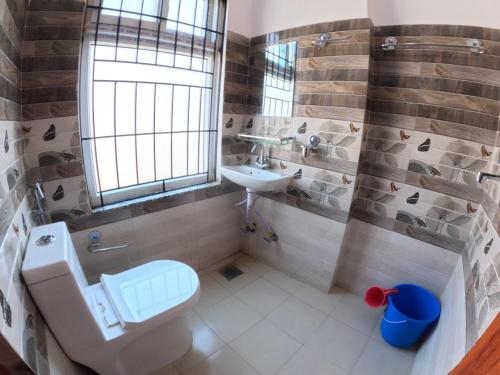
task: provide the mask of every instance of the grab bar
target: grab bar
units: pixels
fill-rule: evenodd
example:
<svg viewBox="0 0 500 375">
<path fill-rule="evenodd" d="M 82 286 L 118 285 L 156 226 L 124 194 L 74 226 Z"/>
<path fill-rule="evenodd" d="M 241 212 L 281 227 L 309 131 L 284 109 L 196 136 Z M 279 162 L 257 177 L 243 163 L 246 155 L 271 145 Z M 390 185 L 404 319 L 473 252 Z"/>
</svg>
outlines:
<svg viewBox="0 0 500 375">
<path fill-rule="evenodd" d="M 453 44 L 431 43 L 420 43 L 412 42 L 400 43 L 396 37 L 386 37 L 385 42 L 381 45 L 381 49 L 385 51 L 393 51 L 399 48 L 407 49 L 415 47 L 415 48 L 430 47 L 450 47 L 454 48 L 467 49 L 469 53 L 478 54 L 483 54 L 487 52 L 486 48 L 482 46 L 481 40 L 477 39 L 471 39 L 467 40 L 466 44 Z"/>
</svg>

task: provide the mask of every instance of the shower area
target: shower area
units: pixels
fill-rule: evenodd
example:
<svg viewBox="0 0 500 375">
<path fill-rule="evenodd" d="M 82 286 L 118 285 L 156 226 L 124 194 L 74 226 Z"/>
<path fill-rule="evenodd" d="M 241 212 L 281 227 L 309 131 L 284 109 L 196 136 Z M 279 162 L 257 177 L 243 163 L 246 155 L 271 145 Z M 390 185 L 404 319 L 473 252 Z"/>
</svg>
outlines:
<svg viewBox="0 0 500 375">
<path fill-rule="evenodd" d="M 19 274 L 31 228 L 44 222 L 64 221 L 67 224 L 86 278 L 95 284 L 102 274 L 115 274 L 158 259 L 180 260 L 197 270 L 201 282 L 201 301 L 186 317 L 194 331 L 193 349 L 188 355 L 156 375 L 201 374 L 378 374 L 444 375 L 451 372 L 491 327 L 500 309 L 500 7 L 495 0 L 422 0 L 417 3 L 398 0 L 222 0 L 213 43 L 196 44 L 209 26 L 198 26 L 200 9 L 214 0 L 152 1 L 161 12 L 159 31 L 163 24 L 176 23 L 175 35 L 142 36 L 148 49 L 158 51 L 164 41 L 165 55 L 220 57 L 203 78 L 216 77 L 219 68 L 218 104 L 207 143 L 215 157 L 209 163 L 207 183 L 192 186 L 174 185 L 159 194 L 122 203 L 89 200 L 81 78 L 86 29 L 100 23 L 97 9 L 104 4 L 112 8 L 106 18 L 133 1 L 0 1 L 0 363 L 9 363 L 10 368 L 28 367 L 27 373 L 81 375 L 89 372 L 69 360 L 45 323 Z M 384 343 L 377 329 L 384 309 L 372 310 L 362 300 L 365 291 L 375 284 L 387 289 L 401 283 L 417 284 L 431 291 L 441 302 L 441 320 L 419 346 L 409 350 L 393 349 Z M 124 24 L 105 25 L 102 35 L 126 49 L 134 32 L 137 51 L 143 41 L 140 32 L 152 21 L 139 10 Z M 193 21 L 182 20 L 181 3 L 196 8 Z M 171 104 L 154 105 L 153 118 Z"/>
</svg>

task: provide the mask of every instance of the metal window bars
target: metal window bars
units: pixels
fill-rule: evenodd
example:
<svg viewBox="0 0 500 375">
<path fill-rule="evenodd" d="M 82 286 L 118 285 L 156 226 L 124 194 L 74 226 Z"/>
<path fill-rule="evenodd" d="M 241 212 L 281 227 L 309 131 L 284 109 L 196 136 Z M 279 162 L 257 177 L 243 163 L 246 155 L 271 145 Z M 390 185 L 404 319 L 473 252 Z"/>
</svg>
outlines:
<svg viewBox="0 0 500 375">
<path fill-rule="evenodd" d="M 81 140 L 88 188 L 92 206 L 97 207 L 143 196 L 213 181 L 216 177 L 216 165 L 220 77 L 225 19 L 225 0 L 90 0 L 87 6 L 82 61 L 81 88 Z"/>
<path fill-rule="evenodd" d="M 296 68 L 295 67 L 296 62 L 297 42 L 293 41 L 286 43 L 279 43 L 266 47 L 264 57 L 265 64 L 264 69 L 263 101 L 262 106 L 262 113 L 266 116 L 280 116 L 288 117 L 292 116 Z"/>
</svg>

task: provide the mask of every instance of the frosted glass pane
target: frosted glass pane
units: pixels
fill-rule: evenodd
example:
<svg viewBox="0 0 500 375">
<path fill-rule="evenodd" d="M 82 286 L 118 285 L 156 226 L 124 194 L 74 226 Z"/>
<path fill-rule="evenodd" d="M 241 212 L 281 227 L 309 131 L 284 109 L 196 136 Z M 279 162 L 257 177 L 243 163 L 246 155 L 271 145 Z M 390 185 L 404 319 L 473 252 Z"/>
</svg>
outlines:
<svg viewBox="0 0 500 375">
<path fill-rule="evenodd" d="M 180 133 L 178 134 L 173 134 L 173 143 L 172 147 L 173 153 L 173 177 L 178 177 L 187 175 L 187 133 Z"/>
<path fill-rule="evenodd" d="M 116 138 L 118 163 L 119 181 L 120 187 L 128 186 L 132 185 L 137 184 L 136 154 L 135 141 L 135 136 L 127 136 L 125 137 L 120 137 Z"/>
<path fill-rule="evenodd" d="M 189 98 L 189 88 L 185 87 L 176 86 L 174 89 L 174 94 L 173 117 L 173 131 L 186 131 L 188 127 Z"/>
<path fill-rule="evenodd" d="M 138 134 L 145 133 L 152 133 L 154 130 L 154 109 L 155 101 L 154 90 L 154 85 L 150 84 L 138 84 L 137 89 L 137 130 L 136 128 Z"/>
<path fill-rule="evenodd" d="M 154 181 L 155 177 L 154 168 L 155 165 L 154 158 L 155 147 L 154 142 L 154 135 L 143 135 L 137 137 L 137 149 L 139 172 L 139 183 L 142 183 Z"/>
<path fill-rule="evenodd" d="M 114 83 L 100 82 L 94 82 L 94 102 L 93 111 L 95 131 L 95 136 L 109 136 L 114 134 Z"/>
<path fill-rule="evenodd" d="M 157 179 L 167 179 L 171 178 L 171 134 L 156 134 L 156 165 Z"/>
<path fill-rule="evenodd" d="M 118 186 L 116 167 L 115 158 L 115 144 L 113 138 L 105 138 L 103 139 L 96 139 L 96 156 L 97 162 L 96 169 L 98 170 L 101 189 L 101 191 L 104 191 L 117 188 Z"/>
<path fill-rule="evenodd" d="M 167 132 L 171 131 L 172 102 L 172 93 L 173 87 L 165 85 L 157 85 L 156 92 L 156 113 L 155 132 Z"/>
<path fill-rule="evenodd" d="M 136 93 L 135 89 L 136 85 L 133 83 L 117 83 L 116 90 L 116 135 L 125 134 L 133 134 L 135 131 L 135 112 L 136 102 L 135 97 Z"/>
<path fill-rule="evenodd" d="M 197 133 L 189 133 L 189 141 L 188 148 L 189 152 L 188 159 L 188 174 L 192 175 L 193 174 L 197 174 L 198 172 L 199 155 L 198 146 L 198 142 L 199 134 Z"/>
</svg>

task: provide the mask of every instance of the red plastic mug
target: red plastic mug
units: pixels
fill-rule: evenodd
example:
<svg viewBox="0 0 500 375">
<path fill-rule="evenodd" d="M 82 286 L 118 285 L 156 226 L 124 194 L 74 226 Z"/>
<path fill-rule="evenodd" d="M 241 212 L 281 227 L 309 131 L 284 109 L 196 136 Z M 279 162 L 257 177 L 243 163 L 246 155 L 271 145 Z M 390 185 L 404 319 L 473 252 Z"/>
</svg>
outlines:
<svg viewBox="0 0 500 375">
<path fill-rule="evenodd" d="M 377 308 L 383 306 L 387 303 L 387 298 L 389 295 L 398 293 L 398 289 L 396 288 L 385 289 L 381 287 L 377 286 L 372 286 L 366 291 L 365 295 L 364 300 L 369 306 L 373 308 Z"/>
</svg>

